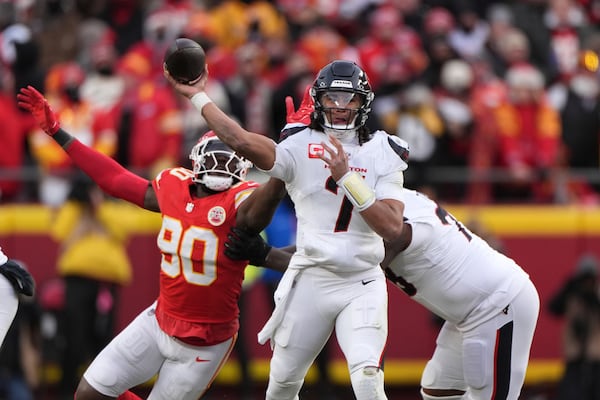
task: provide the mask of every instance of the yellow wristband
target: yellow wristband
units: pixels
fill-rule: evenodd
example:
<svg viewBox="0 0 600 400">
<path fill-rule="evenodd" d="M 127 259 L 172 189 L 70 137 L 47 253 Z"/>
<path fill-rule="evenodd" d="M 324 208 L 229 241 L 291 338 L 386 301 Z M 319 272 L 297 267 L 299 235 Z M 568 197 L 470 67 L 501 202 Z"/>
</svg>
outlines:
<svg viewBox="0 0 600 400">
<path fill-rule="evenodd" d="M 202 112 L 202 108 L 207 104 L 212 102 L 212 101 L 205 92 L 199 92 L 192 96 L 190 100 L 194 106 L 198 111 Z"/>
<path fill-rule="evenodd" d="M 375 192 L 365 183 L 363 178 L 356 172 L 347 172 L 337 183 L 339 187 L 344 190 L 346 196 L 357 209 L 359 212 L 364 210 L 374 204 L 376 200 Z"/>
</svg>

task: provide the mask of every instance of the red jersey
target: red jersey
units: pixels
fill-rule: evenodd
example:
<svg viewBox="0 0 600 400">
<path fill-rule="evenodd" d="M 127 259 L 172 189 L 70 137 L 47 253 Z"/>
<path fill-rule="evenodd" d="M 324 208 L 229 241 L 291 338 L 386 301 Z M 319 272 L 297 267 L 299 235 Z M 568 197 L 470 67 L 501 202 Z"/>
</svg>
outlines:
<svg viewBox="0 0 600 400">
<path fill-rule="evenodd" d="M 222 342 L 235 334 L 239 327 L 239 314 L 238 301 L 247 262 L 230 260 L 224 253 L 227 234 L 236 221 L 237 208 L 259 184 L 252 182 L 240 182 L 228 190 L 200 198 L 191 197 L 193 171 L 183 168 L 173 168 L 162 171 L 152 183 L 157 196 L 162 215 L 162 227 L 156 241 L 161 252 L 160 290 L 156 315 L 160 327 L 168 334 L 193 345 L 210 345 Z"/>
<path fill-rule="evenodd" d="M 0 131 L 0 143 L 2 143 L 2 147 L 0 151 L 0 169 L 7 168 L 21 168 L 24 156 L 24 146 L 23 141 L 25 120 L 27 122 L 27 116 L 19 112 L 12 97 L 0 93 L 0 117 L 3 127 Z M 0 180 L 0 198 L 3 200 L 18 196 L 21 184 L 18 180 Z"/>
</svg>

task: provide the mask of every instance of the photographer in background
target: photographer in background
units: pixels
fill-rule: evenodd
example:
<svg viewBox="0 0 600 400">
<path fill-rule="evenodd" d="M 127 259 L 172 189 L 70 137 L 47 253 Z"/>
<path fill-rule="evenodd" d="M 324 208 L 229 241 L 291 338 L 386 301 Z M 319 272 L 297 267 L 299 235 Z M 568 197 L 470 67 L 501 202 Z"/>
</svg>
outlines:
<svg viewBox="0 0 600 400">
<path fill-rule="evenodd" d="M 564 321 L 562 349 L 565 362 L 565 369 L 557 393 L 557 400 L 600 400 L 600 383 L 597 378 L 600 374 L 600 287 L 598 277 L 599 267 L 597 258 L 590 254 L 584 254 L 577 263 L 573 274 L 567 280 L 563 286 L 552 298 L 549 304 L 549 310 L 553 315 L 563 317 Z"/>
</svg>

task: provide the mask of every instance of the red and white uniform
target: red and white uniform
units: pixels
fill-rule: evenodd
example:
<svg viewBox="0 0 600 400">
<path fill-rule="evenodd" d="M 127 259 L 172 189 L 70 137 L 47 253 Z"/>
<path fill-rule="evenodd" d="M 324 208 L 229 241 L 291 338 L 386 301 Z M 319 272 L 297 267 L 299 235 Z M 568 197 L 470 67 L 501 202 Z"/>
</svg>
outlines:
<svg viewBox="0 0 600 400">
<path fill-rule="evenodd" d="M 405 223 L 412 227 L 412 240 L 408 247 L 394 258 L 386 268 L 387 277 L 416 301 L 446 321 L 437 339 L 437 347 L 422 376 L 421 387 L 436 389 L 452 389 L 468 391 L 472 400 L 498 398 L 517 400 L 522 387 L 539 310 L 538 294 L 527 273 L 511 259 L 490 247 L 484 240 L 471 232 L 435 202 L 415 191 L 404 189 Z"/>
<path fill-rule="evenodd" d="M 182 168 L 163 170 L 152 183 L 163 217 L 162 227 L 156 240 L 161 253 L 160 292 L 157 302 L 143 311 L 97 356 L 83 376 L 97 390 L 106 396 L 115 397 L 129 389 L 147 381 L 158 373 L 158 378 L 148 399 L 196 400 L 203 394 L 217 374 L 231 352 L 237 336 L 239 311 L 238 303 L 246 262 L 232 260 L 224 255 L 224 245 L 230 228 L 235 225 L 237 209 L 244 199 L 259 185 L 253 182 L 241 182 L 224 191 L 201 198 L 191 197 L 192 171 Z"/>
<path fill-rule="evenodd" d="M 160 290 L 156 312 L 160 327 L 170 335 L 195 344 L 213 344 L 221 342 L 233 336 L 239 328 L 238 318 L 239 314 L 238 303 L 246 262 L 232 260 L 224 255 L 224 245 L 229 231 L 235 224 L 237 207 L 258 185 L 253 182 L 240 182 L 228 190 L 199 199 L 191 197 L 189 189 L 193 172 L 181 167 L 162 171 L 153 182 L 163 217 L 162 227 L 156 241 L 161 252 Z"/>
</svg>

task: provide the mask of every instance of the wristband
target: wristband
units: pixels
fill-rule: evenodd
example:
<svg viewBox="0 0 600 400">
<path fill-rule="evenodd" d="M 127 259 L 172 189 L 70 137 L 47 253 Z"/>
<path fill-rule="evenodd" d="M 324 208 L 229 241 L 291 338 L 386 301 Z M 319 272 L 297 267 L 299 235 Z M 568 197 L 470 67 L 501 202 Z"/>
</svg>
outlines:
<svg viewBox="0 0 600 400">
<path fill-rule="evenodd" d="M 212 103 L 212 101 L 205 92 L 199 92 L 192 96 L 190 100 L 196 109 L 201 112 L 204 106 L 209 103 Z"/>
<path fill-rule="evenodd" d="M 360 212 L 366 209 L 375 203 L 376 199 L 375 192 L 366 184 L 361 176 L 356 172 L 348 172 L 338 180 L 337 185 L 344 191 L 346 196 L 354 206 Z"/>
<path fill-rule="evenodd" d="M 72 136 L 67 132 L 60 128 L 52 135 L 52 138 L 64 149 L 66 149 L 70 143 L 74 140 L 74 137 Z"/>
</svg>

